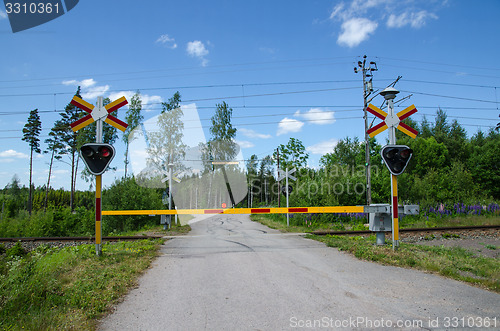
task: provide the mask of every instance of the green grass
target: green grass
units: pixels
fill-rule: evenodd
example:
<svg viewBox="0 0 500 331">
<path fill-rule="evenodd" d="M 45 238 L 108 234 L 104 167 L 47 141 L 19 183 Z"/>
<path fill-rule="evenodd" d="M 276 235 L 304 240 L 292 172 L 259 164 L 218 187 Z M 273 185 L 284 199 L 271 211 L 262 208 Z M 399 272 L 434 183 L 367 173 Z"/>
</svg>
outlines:
<svg viewBox="0 0 500 331">
<path fill-rule="evenodd" d="M 398 250 L 393 251 L 391 245 L 381 246 L 375 246 L 375 237 L 371 236 L 367 238 L 360 237 L 330 236 L 322 236 L 308 235 L 309 238 L 323 242 L 329 246 L 338 248 L 339 250 L 346 251 L 363 260 L 374 261 L 382 264 L 403 267 L 412 268 L 435 273 L 472 284 L 500 293 L 500 260 L 498 259 L 478 256 L 467 250 L 458 247 L 428 246 L 424 246 L 412 244 L 401 244 Z"/>
<path fill-rule="evenodd" d="M 120 233 L 119 236 L 146 236 L 150 235 L 155 236 L 165 236 L 180 235 L 184 235 L 191 231 L 191 226 L 187 225 L 172 225 L 171 229 L 164 230 L 163 225 L 146 226 L 139 230 Z"/>
<path fill-rule="evenodd" d="M 138 277 L 150 264 L 155 257 L 162 240 L 143 240 L 132 242 L 107 243 L 103 245 L 103 255 L 98 258 L 95 254 L 95 246 L 91 244 L 59 249 L 49 249 L 43 246 L 25 256 L 22 251 L 13 252 L 11 248 L 0 256 L 0 328 L 6 330 L 26 329 L 31 330 L 73 329 L 78 330 L 95 330 L 97 318 L 101 317 L 135 284 Z"/>
<path fill-rule="evenodd" d="M 318 230 L 369 230 L 363 225 L 364 221 L 348 221 L 333 223 L 325 223 L 317 222 L 310 226 L 305 226 L 305 224 L 299 224 L 290 218 L 290 227 L 286 225 L 286 215 L 269 215 L 253 214 L 249 217 L 254 221 L 261 223 L 271 228 L 279 230 L 283 232 L 294 232 L 307 233 Z M 500 216 L 483 216 L 470 215 L 459 217 L 446 217 L 427 220 L 421 216 L 406 216 L 400 220 L 400 228 L 419 228 L 436 227 L 459 226 L 490 225 L 500 225 Z M 448 238 L 452 238 L 454 235 L 448 233 Z"/>
<path fill-rule="evenodd" d="M 407 216 L 403 217 L 400 221 L 400 228 L 417 228 L 436 227 L 459 226 L 466 226 L 489 225 L 500 225 L 500 215 L 485 215 L 481 216 L 477 215 L 471 215 L 456 217 L 458 216 L 450 216 L 438 217 L 434 215 L 428 219 L 420 214 L 415 216 Z"/>
<path fill-rule="evenodd" d="M 250 216 L 250 220 L 258 222 L 270 228 L 279 230 L 283 232 L 297 232 L 302 233 L 311 232 L 311 228 L 303 226 L 293 225 L 287 227 L 286 220 L 286 216 L 280 221 L 276 220 L 275 218 L 271 218 L 265 215 L 251 214 Z"/>
</svg>

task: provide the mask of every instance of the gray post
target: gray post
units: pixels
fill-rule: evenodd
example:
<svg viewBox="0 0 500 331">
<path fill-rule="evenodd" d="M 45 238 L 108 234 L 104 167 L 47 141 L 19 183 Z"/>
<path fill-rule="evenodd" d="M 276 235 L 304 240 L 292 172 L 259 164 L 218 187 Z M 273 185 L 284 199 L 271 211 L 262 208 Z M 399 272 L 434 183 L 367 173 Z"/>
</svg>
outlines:
<svg viewBox="0 0 500 331">
<path fill-rule="evenodd" d="M 394 103 L 393 101 L 399 91 L 393 88 L 389 87 L 384 90 L 379 94 L 383 95 L 387 103 L 388 109 L 388 114 L 386 118 L 386 123 L 389 128 L 389 144 L 394 145 L 396 144 L 396 139 L 395 132 L 399 119 L 394 113 Z M 397 210 L 398 206 L 394 204 L 393 194 L 391 192 L 391 202 L 392 208 L 391 207 L 392 225 L 392 232 L 393 250 L 399 246 L 399 241 L 395 239 L 395 228 L 394 221 L 395 211 Z M 391 174 L 391 191 L 393 192 L 395 176 Z"/>
<path fill-rule="evenodd" d="M 289 199 L 288 182 L 288 169 L 287 167 L 285 172 L 286 182 L 286 190 L 287 206 L 287 226 L 289 226 L 289 215 L 288 211 L 289 205 Z"/>
<path fill-rule="evenodd" d="M 98 256 L 102 255 L 102 214 L 97 215 L 97 213 L 101 213 L 102 207 L 102 202 L 101 198 L 102 190 L 102 175 L 96 176 L 96 220 L 99 219 L 99 226 L 96 221 L 96 227 L 99 227 L 99 230 L 96 229 L 96 242 L 95 247 L 97 257 Z M 103 143 L 103 120 L 99 118 L 96 122 L 96 143 Z M 103 108 L 103 97 L 98 95 L 97 100 L 97 108 L 99 109 Z"/>
<path fill-rule="evenodd" d="M 103 123 L 102 119 L 98 119 L 96 122 L 96 143 L 103 143 Z M 104 97 L 101 96 L 97 97 L 97 106 L 98 108 L 102 108 L 103 106 L 103 98 Z"/>
<path fill-rule="evenodd" d="M 173 171 L 172 173 L 173 164 L 169 163 L 171 164 L 168 164 L 169 170 L 169 210 L 172 210 L 172 196 L 173 192 L 172 187 L 172 181 Z M 172 215 L 168 215 L 169 220 L 168 225 L 169 230 L 171 227 L 171 221 Z"/>
</svg>

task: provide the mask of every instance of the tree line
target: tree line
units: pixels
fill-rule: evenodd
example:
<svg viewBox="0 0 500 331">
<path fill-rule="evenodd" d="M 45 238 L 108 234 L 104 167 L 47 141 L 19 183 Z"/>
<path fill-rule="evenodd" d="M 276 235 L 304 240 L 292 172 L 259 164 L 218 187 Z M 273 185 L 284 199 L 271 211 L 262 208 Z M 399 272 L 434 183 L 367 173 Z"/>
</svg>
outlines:
<svg viewBox="0 0 500 331">
<path fill-rule="evenodd" d="M 425 118 L 420 124 L 406 118 L 405 122 L 420 132 L 414 140 L 397 131 L 397 144 L 407 144 L 413 151 L 413 157 L 404 174 L 399 176 L 399 194 L 401 201 L 430 205 L 459 202 L 472 203 L 500 199 L 500 136 L 497 129 L 486 132 L 480 131 L 469 138 L 461 125 L 455 120 L 450 123 L 445 112 L 438 108 L 433 124 Z M 276 181 L 276 168 L 297 168 L 297 182 L 289 182 L 293 190 L 289 200 L 293 206 L 363 205 L 366 201 L 365 146 L 357 137 L 347 137 L 340 140 L 332 150 L 321 157 L 319 168 L 307 168 L 309 155 L 300 139 L 291 137 L 287 144 L 281 144 L 273 154 L 260 158 L 252 154 L 245 162 L 246 196 L 237 207 L 275 206 L 282 197 L 280 188 L 283 184 Z M 81 146 L 95 140 L 95 122 L 75 133 L 69 125 L 86 114 L 69 102 L 51 129 L 43 152 L 50 155 L 49 172 L 46 184 L 35 189 L 31 177 L 33 154 L 42 153 L 39 137 L 41 124 L 37 109 L 32 110 L 23 131 L 23 139 L 30 145 L 30 181 L 28 189 L 21 188 L 16 178 L 2 190 L 2 218 L 15 216 L 14 209 L 25 209 L 31 214 L 32 210 L 46 210 L 68 206 L 71 212 L 76 206 L 93 209 L 93 200 L 91 194 L 76 191 L 77 174 L 80 167 L 78 152 Z M 227 103 L 216 104 L 216 111 L 211 120 L 210 137 L 207 142 L 199 145 L 203 166 L 201 175 L 213 172 L 205 179 L 188 185 L 186 190 L 177 193 L 190 201 L 190 206 L 216 207 L 229 201 L 227 189 L 215 181 L 222 179 L 222 167 L 215 167 L 211 161 L 234 159 L 237 147 L 234 141 L 237 130 L 231 125 L 232 110 Z M 132 98 L 124 119 L 129 125 L 122 137 L 125 147 L 125 174 L 102 193 L 104 208 L 117 209 L 131 209 L 131 203 L 137 209 L 153 209 L 164 208 L 161 199 L 167 184 L 148 190 L 131 180 L 128 167 L 130 162 L 129 145 L 134 139 L 134 128 L 140 126 L 143 121 L 141 96 L 138 90 Z M 160 132 L 149 134 L 148 161 L 159 169 L 166 169 L 166 165 L 181 160 L 186 154 L 186 146 L 182 143 L 183 129 L 180 93 L 176 92 L 167 102 L 163 102 L 158 124 Z M 374 203 L 388 203 L 390 192 L 390 176 L 380 157 L 381 143 L 372 137 L 369 142 L 372 171 L 372 199 Z M 71 167 L 69 192 L 50 188 L 50 179 L 54 161 L 64 162 Z M 117 217 L 109 231 L 129 229 L 135 225 L 151 222 L 148 218 Z M 115 127 L 104 125 L 103 141 L 112 144 L 119 138 Z M 81 173 L 82 180 L 90 181 L 92 177 L 85 168 Z M 75 95 L 81 97 L 79 86 Z M 232 167 L 227 167 L 231 177 Z M 105 99 L 104 104 L 110 103 L 110 99 Z"/>
<path fill-rule="evenodd" d="M 497 129 L 492 129 L 486 133 L 480 130 L 469 138 L 464 128 L 455 119 L 450 123 L 445 112 L 438 108 L 433 124 L 425 118 L 420 124 L 410 119 L 405 120 L 405 123 L 417 129 L 420 133 L 415 140 L 398 131 L 396 132 L 397 144 L 407 145 L 414 151 L 408 166 L 403 174 L 399 176 L 399 196 L 401 201 L 429 206 L 444 203 L 476 203 L 500 200 L 500 135 Z M 307 168 L 308 154 L 301 141 L 292 137 L 286 145 L 281 145 L 270 159 L 275 167 L 279 156 L 280 168 L 299 168 L 297 182 L 290 181 L 293 191 L 290 197 L 292 204 L 299 206 L 360 205 L 367 204 L 366 193 L 365 143 L 355 137 L 346 137 L 338 142 L 331 152 L 327 153 L 320 158 L 320 169 Z M 380 154 L 383 144 L 372 138 L 368 141 L 372 166 L 372 203 L 388 203 L 390 199 L 390 177 Z M 271 177 L 263 176 L 265 171 L 261 170 L 255 156 L 251 156 L 247 166 L 254 191 L 261 192 L 265 180 L 273 181 Z M 268 169 L 269 160 L 265 157 L 261 162 L 261 169 Z M 256 193 L 253 202 L 259 204 L 265 201 Z"/>
</svg>

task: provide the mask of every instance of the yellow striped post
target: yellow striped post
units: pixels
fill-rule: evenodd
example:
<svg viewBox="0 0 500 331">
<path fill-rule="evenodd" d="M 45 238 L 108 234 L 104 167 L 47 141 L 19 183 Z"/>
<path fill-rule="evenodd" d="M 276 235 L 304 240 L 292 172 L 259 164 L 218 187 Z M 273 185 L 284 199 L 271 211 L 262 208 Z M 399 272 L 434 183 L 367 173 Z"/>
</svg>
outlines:
<svg viewBox="0 0 500 331">
<path fill-rule="evenodd" d="M 399 247 L 399 234 L 398 211 L 398 199 L 397 180 L 397 176 L 391 174 L 391 183 L 392 191 L 391 189 L 392 203 L 392 220 L 393 218 L 392 227 L 392 243 L 393 249 L 394 251 L 398 245 Z"/>
<path fill-rule="evenodd" d="M 102 253 L 102 226 L 101 222 L 102 208 L 101 200 L 102 182 L 102 175 L 96 175 L 96 190 L 95 213 L 95 233 L 96 231 L 95 241 L 96 255 L 100 256 Z"/>
</svg>

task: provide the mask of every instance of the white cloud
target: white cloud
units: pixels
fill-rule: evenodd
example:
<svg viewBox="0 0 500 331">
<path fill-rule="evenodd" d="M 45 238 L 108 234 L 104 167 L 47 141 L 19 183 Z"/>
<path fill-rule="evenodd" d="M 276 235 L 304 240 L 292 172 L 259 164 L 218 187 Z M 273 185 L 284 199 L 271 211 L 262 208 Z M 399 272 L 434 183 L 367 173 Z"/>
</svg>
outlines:
<svg viewBox="0 0 500 331">
<path fill-rule="evenodd" d="M 0 157 L 5 158 L 13 158 L 24 159 L 28 159 L 29 157 L 28 155 L 11 149 L 1 152 L 0 153 Z"/>
<path fill-rule="evenodd" d="M 175 43 L 175 39 L 174 38 L 170 38 L 168 34 L 162 34 L 155 42 L 155 43 L 164 45 L 164 46 L 168 48 L 173 49 L 177 48 L 179 46 Z"/>
<path fill-rule="evenodd" d="M 122 97 L 125 97 L 129 103 L 130 104 L 131 99 L 135 92 L 131 91 L 120 91 L 118 92 L 114 92 L 109 94 L 108 97 L 111 101 L 113 101 Z M 141 101 L 142 99 L 142 93 L 141 95 Z M 144 101 L 143 104 L 144 106 Z M 121 107 L 120 109 L 122 109 Z"/>
<path fill-rule="evenodd" d="M 314 145 L 307 147 L 306 146 L 306 151 L 310 152 L 312 154 L 324 155 L 324 154 L 332 152 L 338 141 L 337 139 L 331 139 L 329 140 L 320 142 Z"/>
<path fill-rule="evenodd" d="M 294 115 L 294 116 L 302 118 L 308 121 L 312 124 L 324 125 L 331 124 L 335 123 L 336 121 L 334 117 L 334 112 L 332 111 L 324 111 L 318 108 L 311 108 L 310 110 L 304 113 L 301 113 L 299 109 Z"/>
<path fill-rule="evenodd" d="M 409 25 L 413 28 L 417 29 L 423 27 L 429 19 L 436 19 L 439 17 L 436 15 L 423 10 L 416 12 L 412 12 L 406 11 L 398 16 L 394 14 L 389 15 L 387 22 L 387 26 L 390 28 L 401 28 L 405 26 Z"/>
<path fill-rule="evenodd" d="M 8 14 L 7 16 L 6 12 L 0 10 L 0 20 L 5 19 L 9 18 L 8 17 Z"/>
<path fill-rule="evenodd" d="M 163 100 L 161 96 L 154 95 L 140 94 L 141 99 L 142 103 L 142 110 L 148 112 L 153 110 L 153 108 L 159 109 L 159 105 Z M 125 96 L 125 97 L 129 103 L 129 105 L 132 97 L 136 92 L 132 91 L 122 91 L 118 92 L 110 93 L 108 97 L 109 97 L 111 101 L 113 101 L 123 96 Z"/>
<path fill-rule="evenodd" d="M 186 50 L 187 50 L 188 55 L 198 58 L 202 61 L 202 66 L 206 66 L 208 62 L 209 61 L 205 58 L 209 53 L 205 46 L 201 41 L 195 40 L 196 41 L 188 42 Z"/>
<path fill-rule="evenodd" d="M 242 148 L 251 148 L 255 146 L 252 142 L 246 141 L 235 140 L 236 143 Z"/>
<path fill-rule="evenodd" d="M 94 79 L 90 78 L 91 79 L 85 79 L 80 81 L 76 80 L 68 80 L 61 82 L 65 85 L 70 86 L 80 86 L 81 90 L 82 98 L 88 102 L 92 102 L 90 99 L 94 99 L 99 96 L 106 96 L 107 91 L 109 91 L 110 87 L 109 85 L 97 85 L 97 83 Z M 156 106 L 163 101 L 161 96 L 141 94 L 142 108 L 145 112 L 150 111 Z M 123 96 L 130 102 L 132 97 L 135 93 L 134 91 L 120 91 L 111 93 L 107 96 L 112 102 L 119 98 Z"/>
<path fill-rule="evenodd" d="M 436 19 L 439 17 L 431 11 L 445 6 L 444 2 L 440 4 L 436 2 L 433 4 L 412 0 L 403 1 L 385 0 L 353 0 L 349 3 L 342 1 L 334 6 L 329 17 L 330 20 L 340 22 L 341 28 L 337 41 L 340 46 L 354 47 L 367 40 L 376 30 L 378 26 L 378 21 L 387 19 L 386 23 L 388 28 L 401 28 L 407 26 L 414 28 L 419 28 L 425 25 L 431 19 Z M 425 5 L 427 7 L 435 7 L 431 9 L 425 10 L 417 8 Z"/>
<path fill-rule="evenodd" d="M 240 132 L 245 136 L 251 138 L 268 139 L 272 138 L 272 135 L 268 134 L 264 134 L 258 133 L 253 130 L 244 128 L 238 128 L 238 132 Z"/>
<path fill-rule="evenodd" d="M 278 127 L 277 136 L 290 132 L 299 132 L 302 128 L 304 124 L 304 123 L 295 119 L 285 118 L 279 122 Z"/>
<path fill-rule="evenodd" d="M 346 46 L 351 48 L 356 46 L 369 38 L 369 35 L 374 33 L 378 25 L 377 23 L 370 20 L 366 18 L 351 18 L 351 19 L 344 21 L 341 26 L 341 32 L 337 40 L 337 43 L 342 46 Z"/>
<path fill-rule="evenodd" d="M 190 56 L 199 57 L 203 57 L 207 55 L 209 53 L 204 44 L 200 41 L 194 41 L 192 42 L 188 42 L 187 47 L 187 51 Z"/>
<path fill-rule="evenodd" d="M 345 3 L 338 3 L 334 8 L 330 16 L 330 20 L 331 18 L 332 20 L 340 16 L 343 16 L 344 4 Z"/>
<path fill-rule="evenodd" d="M 74 80 L 66 80 L 61 83 L 68 86 L 74 85 L 72 86 L 81 86 L 81 94 L 83 99 L 93 99 L 97 97 L 97 96 L 101 96 L 105 94 L 109 90 L 110 86 L 108 85 L 104 85 L 98 86 L 96 81 L 92 78 L 86 79 L 80 81 Z"/>
<path fill-rule="evenodd" d="M 71 80 L 63 81 L 62 84 L 64 85 L 68 85 L 81 86 L 82 89 L 87 88 L 88 88 L 95 85 L 96 83 L 97 82 L 93 79 L 91 77 L 90 79 L 86 79 L 79 81 L 75 80 Z"/>
<path fill-rule="evenodd" d="M 109 90 L 110 86 L 108 85 L 102 85 L 104 86 L 99 86 L 91 87 L 86 89 L 82 89 L 82 98 L 85 99 L 93 99 L 99 97 L 97 96 L 102 96 Z"/>
</svg>

